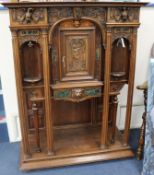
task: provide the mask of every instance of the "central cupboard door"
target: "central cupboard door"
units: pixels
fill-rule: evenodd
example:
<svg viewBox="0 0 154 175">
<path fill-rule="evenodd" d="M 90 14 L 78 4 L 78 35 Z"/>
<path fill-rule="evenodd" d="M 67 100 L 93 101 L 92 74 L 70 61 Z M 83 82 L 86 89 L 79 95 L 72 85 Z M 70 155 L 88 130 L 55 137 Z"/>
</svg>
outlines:
<svg viewBox="0 0 154 175">
<path fill-rule="evenodd" d="M 60 66 L 59 64 L 60 70 L 60 79 L 61 81 L 78 80 L 93 80 L 94 78 L 95 58 L 95 27 L 87 27 L 89 28 L 80 27 L 80 29 L 76 28 L 59 28 L 59 56 L 60 62 L 59 60 Z"/>
</svg>

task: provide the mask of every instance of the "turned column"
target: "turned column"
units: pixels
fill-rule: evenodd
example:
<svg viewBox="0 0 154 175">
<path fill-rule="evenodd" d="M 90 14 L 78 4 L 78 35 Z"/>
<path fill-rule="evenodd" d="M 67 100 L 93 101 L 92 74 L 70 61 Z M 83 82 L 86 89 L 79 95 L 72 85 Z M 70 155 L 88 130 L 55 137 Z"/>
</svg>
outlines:
<svg viewBox="0 0 154 175">
<path fill-rule="evenodd" d="M 117 112 L 118 100 L 117 95 L 113 95 L 115 96 L 111 96 L 111 103 L 112 107 L 111 112 L 111 142 L 114 143 L 115 142 L 116 128 L 116 120 Z"/>
<path fill-rule="evenodd" d="M 140 160 L 142 159 L 142 155 L 144 146 L 145 139 L 144 141 L 145 136 L 146 120 L 147 103 L 147 87 L 148 89 L 147 85 L 147 82 L 142 85 L 141 86 L 137 86 L 137 89 L 142 90 L 144 95 L 144 104 L 145 108 L 144 112 L 142 116 L 142 125 L 141 125 L 139 138 L 137 152 L 137 159 Z"/>
<path fill-rule="evenodd" d="M 39 125 L 39 121 L 38 108 L 36 103 L 34 101 L 32 104 L 33 118 L 34 123 L 35 133 L 36 146 L 35 151 L 37 152 L 41 152 L 40 141 L 40 136 Z"/>
</svg>

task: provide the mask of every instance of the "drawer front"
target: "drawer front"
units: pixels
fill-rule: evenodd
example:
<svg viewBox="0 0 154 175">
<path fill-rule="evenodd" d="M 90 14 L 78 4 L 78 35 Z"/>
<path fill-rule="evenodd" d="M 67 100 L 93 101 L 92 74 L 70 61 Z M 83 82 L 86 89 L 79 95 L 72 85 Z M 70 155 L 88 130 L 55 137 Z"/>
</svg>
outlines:
<svg viewBox="0 0 154 175">
<path fill-rule="evenodd" d="M 56 100 L 66 100 L 76 102 L 84 101 L 85 100 L 96 97 L 100 97 L 102 94 L 102 88 L 100 87 L 89 87 L 85 88 L 78 88 L 64 89 L 54 90 L 53 94 L 53 98 Z"/>
</svg>

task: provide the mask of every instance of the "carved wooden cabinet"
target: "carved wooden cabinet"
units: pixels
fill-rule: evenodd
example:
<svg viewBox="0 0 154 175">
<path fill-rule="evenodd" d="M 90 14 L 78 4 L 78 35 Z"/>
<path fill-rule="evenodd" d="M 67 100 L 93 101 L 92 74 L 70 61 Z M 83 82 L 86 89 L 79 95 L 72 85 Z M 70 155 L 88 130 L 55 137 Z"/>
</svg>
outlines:
<svg viewBox="0 0 154 175">
<path fill-rule="evenodd" d="M 17 86 L 22 137 L 21 152 L 21 169 L 26 170 L 92 162 L 134 156 L 128 143 L 131 115 L 131 111 L 135 69 L 137 30 L 139 26 L 139 9 L 146 3 L 78 2 L 44 2 L 32 3 L 4 3 L 5 6 L 9 8 L 10 18 L 10 26 L 12 37 Z M 116 121 L 118 101 L 117 97 L 125 84 L 128 84 L 128 89 L 127 106 L 124 132 L 120 132 L 116 126 Z"/>
</svg>

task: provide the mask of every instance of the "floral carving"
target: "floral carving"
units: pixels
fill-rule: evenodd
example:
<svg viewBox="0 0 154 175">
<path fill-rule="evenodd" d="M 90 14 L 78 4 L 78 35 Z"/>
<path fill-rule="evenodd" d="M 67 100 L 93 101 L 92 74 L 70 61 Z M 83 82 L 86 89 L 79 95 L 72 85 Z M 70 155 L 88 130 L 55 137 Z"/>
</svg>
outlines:
<svg viewBox="0 0 154 175">
<path fill-rule="evenodd" d="M 20 23 L 21 24 L 28 24 L 34 22 L 34 23 L 38 23 L 39 21 L 43 21 L 45 17 L 44 10 L 43 8 L 22 8 L 18 9 L 13 9 L 13 14 L 12 19 L 15 21 Z"/>
</svg>

